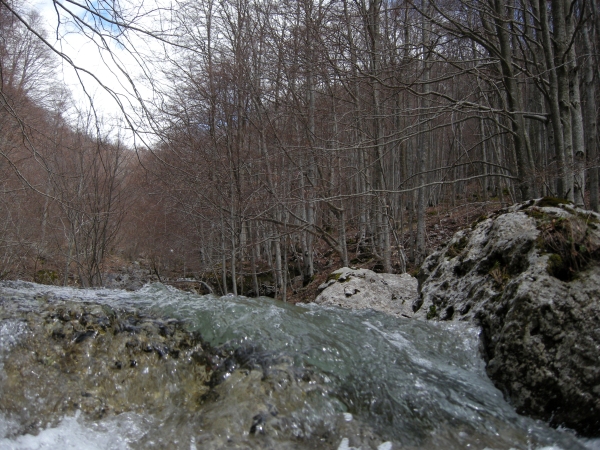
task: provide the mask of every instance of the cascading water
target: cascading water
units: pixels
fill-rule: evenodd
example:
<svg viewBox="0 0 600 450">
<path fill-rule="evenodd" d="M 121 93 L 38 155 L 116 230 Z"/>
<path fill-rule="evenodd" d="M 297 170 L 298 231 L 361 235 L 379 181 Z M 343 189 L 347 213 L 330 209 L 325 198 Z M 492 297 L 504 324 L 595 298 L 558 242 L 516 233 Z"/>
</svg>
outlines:
<svg viewBox="0 0 600 450">
<path fill-rule="evenodd" d="M 136 292 L 58 288 L 21 282 L 4 282 L 0 284 L 0 449 L 76 448 L 103 449 L 125 448 L 246 449 L 360 448 L 365 449 L 484 449 L 579 449 L 600 447 L 598 440 L 582 440 L 567 430 L 555 430 L 540 422 L 516 414 L 487 377 L 478 350 L 478 331 L 463 324 L 444 324 L 394 318 L 372 311 L 355 311 L 311 305 L 294 306 L 264 298 L 197 296 L 154 283 Z"/>
</svg>

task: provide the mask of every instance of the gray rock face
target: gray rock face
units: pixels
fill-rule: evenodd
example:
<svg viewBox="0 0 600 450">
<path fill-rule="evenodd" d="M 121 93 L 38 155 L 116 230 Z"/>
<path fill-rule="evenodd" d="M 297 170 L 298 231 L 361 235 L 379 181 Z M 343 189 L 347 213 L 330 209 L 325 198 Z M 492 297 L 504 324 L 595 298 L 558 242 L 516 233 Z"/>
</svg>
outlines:
<svg viewBox="0 0 600 450">
<path fill-rule="evenodd" d="M 489 376 L 521 413 L 545 420 L 556 426 L 564 425 L 588 436 L 600 436 L 600 215 L 568 205 L 561 205 L 552 199 L 540 199 L 511 207 L 482 220 L 471 228 L 458 232 L 445 248 L 431 255 L 424 263 L 418 276 L 421 305 L 415 304 L 416 317 L 441 320 L 469 320 L 481 326 L 483 350 Z"/>
<path fill-rule="evenodd" d="M 412 305 L 417 296 L 417 279 L 407 274 L 398 275 L 390 274 L 379 274 L 367 269 L 351 269 L 346 267 L 335 271 L 331 274 L 328 281 L 319 287 L 320 294 L 314 303 L 350 308 L 363 309 L 369 308 L 381 311 L 391 315 L 407 317 L 413 317 Z"/>
<path fill-rule="evenodd" d="M 103 282 L 104 287 L 115 289 L 123 289 L 131 291 L 140 290 L 146 283 L 159 281 L 157 276 L 153 274 L 147 269 L 141 268 L 138 263 L 136 263 L 126 267 L 122 267 L 118 273 L 108 273 L 104 275 Z"/>
</svg>

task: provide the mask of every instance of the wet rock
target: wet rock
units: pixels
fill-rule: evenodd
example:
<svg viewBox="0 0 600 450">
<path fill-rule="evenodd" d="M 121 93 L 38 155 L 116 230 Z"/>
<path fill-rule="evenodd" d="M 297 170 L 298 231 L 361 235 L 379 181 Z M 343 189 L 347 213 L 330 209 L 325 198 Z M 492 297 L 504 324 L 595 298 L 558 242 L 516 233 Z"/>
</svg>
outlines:
<svg viewBox="0 0 600 450">
<path fill-rule="evenodd" d="M 566 426 L 588 436 L 600 436 L 600 289 L 600 215 L 549 199 L 541 199 L 513 206 L 481 220 L 469 229 L 459 231 L 445 248 L 431 255 L 424 263 L 418 276 L 422 304 L 415 303 L 416 317 L 441 320 L 467 320 L 481 326 L 483 351 L 487 364 L 487 373 L 519 412 L 548 421 L 555 426 Z"/>
<path fill-rule="evenodd" d="M 209 391 L 210 369 L 191 358 L 191 353 L 211 353 L 197 334 L 187 332 L 179 321 L 168 321 L 146 316 L 127 310 L 116 312 L 107 307 L 77 302 L 61 301 L 42 304 L 25 314 L 27 329 L 3 360 L 4 373 L 0 399 L 3 413 L 23 424 L 42 426 L 57 420 L 65 414 L 80 410 L 94 421 L 110 414 L 119 414 L 125 411 L 161 411 L 166 402 L 174 402 L 183 408 L 193 409 L 201 397 Z M 4 319 L 11 310 L 2 308 Z M 30 399 L 39 399 L 33 406 Z"/>
<path fill-rule="evenodd" d="M 364 309 L 369 308 L 384 312 L 395 316 L 412 317 L 414 313 L 412 306 L 417 296 L 417 279 L 407 274 L 398 275 L 390 274 L 379 274 L 367 269 L 357 269 L 343 268 L 333 272 L 327 281 L 318 288 L 320 293 L 314 303 L 349 308 Z"/>
<path fill-rule="evenodd" d="M 50 295 L 35 298 L 4 296 L 0 282 L 0 329 L 15 329 L 17 335 L 10 339 L 0 339 L 0 412 L 11 426 L 2 430 L 4 437 L 12 438 L 26 433 L 35 435 L 48 426 L 56 426 L 66 415 L 81 414 L 85 421 L 117 420 L 124 415 L 143 415 L 145 423 L 155 421 L 157 429 L 151 430 L 136 441 L 135 448 L 178 448 L 193 437 L 199 448 L 211 449 L 234 448 L 273 449 L 337 448 L 338 432 L 349 436 L 364 449 L 380 442 L 371 428 L 357 419 L 350 428 L 343 422 L 342 403 L 325 415 L 314 413 L 307 398 L 321 399 L 330 394 L 329 381 L 311 370 L 295 366 L 291 357 L 267 351 L 249 342 L 239 345 L 230 344 L 214 347 L 204 341 L 197 331 L 188 331 L 183 321 L 155 316 L 129 305 L 111 307 L 79 300 L 67 300 Z M 169 434 L 159 430 L 176 428 L 181 432 Z"/>
<path fill-rule="evenodd" d="M 130 291 L 135 291 L 141 289 L 146 284 L 157 280 L 156 276 L 151 270 L 141 267 L 137 261 L 127 267 L 123 267 L 117 272 L 107 273 L 103 275 L 103 283 L 104 287 L 114 289 L 122 289 Z"/>
</svg>

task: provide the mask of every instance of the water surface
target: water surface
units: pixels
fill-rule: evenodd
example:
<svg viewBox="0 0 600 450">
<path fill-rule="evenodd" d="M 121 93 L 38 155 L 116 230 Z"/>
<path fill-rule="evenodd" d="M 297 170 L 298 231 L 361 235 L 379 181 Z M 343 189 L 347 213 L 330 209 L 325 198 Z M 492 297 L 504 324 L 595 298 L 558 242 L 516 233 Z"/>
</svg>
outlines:
<svg viewBox="0 0 600 450">
<path fill-rule="evenodd" d="M 166 396 L 152 407 L 123 408 L 96 415 L 73 410 L 41 422 L 35 411 L 44 408 L 44 398 L 27 399 L 18 414 L 0 405 L 0 448 L 30 449 L 45 448 L 289 448 L 328 448 L 497 449 L 570 449 L 599 448 L 597 441 L 581 440 L 568 430 L 555 430 L 537 421 L 518 415 L 488 379 L 479 352 L 478 331 L 464 324 L 440 324 L 392 317 L 370 310 L 355 311 L 315 305 L 294 306 L 265 298 L 198 296 L 153 283 L 136 292 L 58 288 L 19 282 L 0 283 L 0 360 L 14 365 L 14 354 L 31 329 L 32 311 L 51 305 L 52 309 L 65 302 L 104 305 L 117 315 L 130 311 L 164 320 L 181 319 L 187 331 L 198 332 L 207 343 L 232 357 L 228 367 L 219 373 L 219 381 L 210 387 L 202 386 L 202 401 L 191 400 L 183 404 L 183 394 Z M 179 391 L 178 383 L 206 382 L 177 373 L 190 368 L 189 361 L 175 360 L 167 355 L 148 366 L 148 387 L 142 392 Z M 36 425 L 30 430 L 23 423 L 28 421 Z"/>
</svg>

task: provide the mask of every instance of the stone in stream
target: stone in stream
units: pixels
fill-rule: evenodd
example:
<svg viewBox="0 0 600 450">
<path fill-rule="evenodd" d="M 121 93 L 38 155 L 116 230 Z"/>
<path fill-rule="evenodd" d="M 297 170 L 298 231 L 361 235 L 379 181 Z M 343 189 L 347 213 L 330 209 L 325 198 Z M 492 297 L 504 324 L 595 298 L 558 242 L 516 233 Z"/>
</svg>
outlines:
<svg viewBox="0 0 600 450">
<path fill-rule="evenodd" d="M 586 436 L 600 437 L 600 215 L 551 198 L 544 198 L 515 205 L 482 218 L 470 228 L 458 231 L 445 248 L 429 256 L 424 263 L 418 276 L 420 299 L 415 305 L 417 318 L 443 320 L 467 320 L 481 326 L 483 351 L 488 375 L 516 408 L 518 412 L 548 421 L 555 426 L 567 426 Z"/>
<path fill-rule="evenodd" d="M 395 316 L 412 317 L 414 313 L 411 306 L 417 297 L 417 279 L 407 274 L 398 275 L 383 273 L 379 274 L 367 269 L 354 269 L 345 267 L 333 272 L 325 283 L 318 288 L 320 293 L 314 303 L 325 305 L 359 309 L 371 308 Z"/>
<path fill-rule="evenodd" d="M 251 344 L 214 347 L 205 342 L 197 332 L 188 331 L 181 320 L 157 317 L 130 307 L 113 308 L 105 304 L 57 299 L 50 296 L 23 299 L 0 297 L 0 327 L 18 330 L 18 334 L 0 346 L 0 417 L 11 425 L 2 432 L 10 439 L 27 433 L 35 435 L 48 426 L 56 426 L 67 416 L 80 413 L 88 422 L 135 414 L 145 418 L 142 424 L 150 424 L 133 448 L 178 448 L 182 442 L 196 442 L 202 449 L 243 448 L 270 449 L 337 448 L 342 435 L 363 448 L 375 448 L 381 441 L 369 426 L 358 421 L 347 424 L 341 412 L 331 410 L 327 416 L 313 409 L 327 397 L 329 388 L 319 375 L 308 369 L 296 367 L 288 357 L 273 355 Z"/>
<path fill-rule="evenodd" d="M 28 328 L 3 360 L 4 377 L 0 391 L 1 411 L 27 427 L 18 431 L 31 433 L 46 423 L 54 423 L 66 414 L 79 410 L 92 420 L 98 420 L 110 414 L 119 414 L 126 411 L 158 411 L 168 402 L 176 402 L 184 408 L 192 409 L 195 403 L 210 390 L 207 384 L 212 375 L 207 366 L 194 362 L 199 356 L 212 357 L 214 352 L 203 343 L 199 335 L 185 331 L 178 320 L 156 318 L 129 311 L 116 311 L 107 306 L 73 301 L 46 302 L 41 298 L 39 306 L 25 313 L 23 319 Z M 5 319 L 10 305 L 4 300 L 1 310 Z"/>
</svg>

